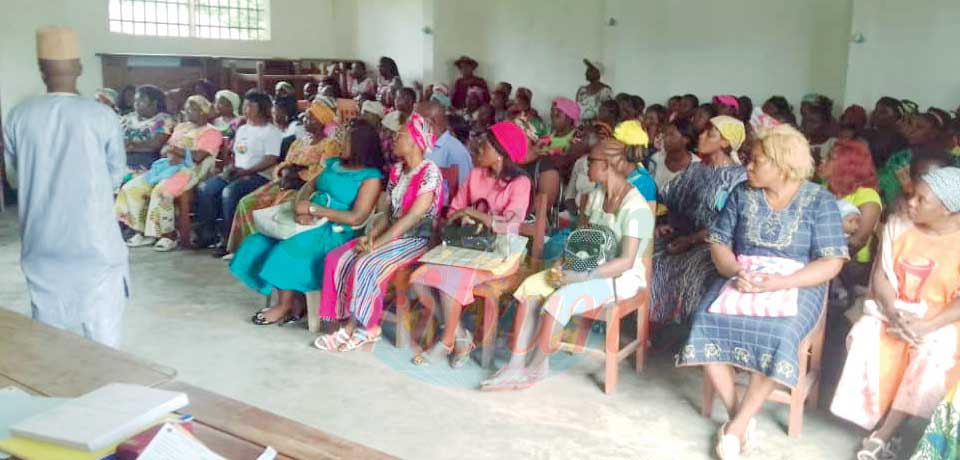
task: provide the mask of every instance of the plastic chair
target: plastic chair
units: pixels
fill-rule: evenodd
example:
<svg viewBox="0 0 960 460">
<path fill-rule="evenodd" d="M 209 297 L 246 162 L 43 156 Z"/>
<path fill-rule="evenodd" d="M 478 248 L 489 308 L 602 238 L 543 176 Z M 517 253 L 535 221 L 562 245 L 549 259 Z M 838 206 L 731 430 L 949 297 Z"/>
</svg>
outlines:
<svg viewBox="0 0 960 460">
<path fill-rule="evenodd" d="M 604 390 L 607 395 L 615 393 L 619 375 L 619 362 L 634 354 L 636 373 L 641 373 L 645 365 L 646 350 L 648 346 L 650 289 L 652 269 L 652 258 L 645 256 L 646 287 L 630 298 L 587 312 L 580 317 L 586 320 L 581 322 L 577 334 L 577 342 L 561 342 L 560 350 L 577 353 L 583 352 L 603 358 L 605 362 L 604 377 Z M 636 338 L 628 343 L 621 345 L 620 329 L 622 320 L 632 312 L 637 312 L 637 325 Z M 605 323 L 605 343 L 602 349 L 585 346 L 593 321 L 601 321 Z"/>
<path fill-rule="evenodd" d="M 819 318 L 814 328 L 801 342 L 798 349 L 799 361 L 799 373 L 801 377 L 794 389 L 777 389 L 768 397 L 768 401 L 789 405 L 789 411 L 787 431 L 789 437 L 796 438 L 801 436 L 805 402 L 814 408 L 819 404 L 819 381 L 825 337 L 827 304 L 829 289 L 829 282 L 824 295 L 823 304 Z M 707 418 L 711 417 L 716 391 L 704 371 L 703 398 L 701 415 Z M 741 399 L 746 389 L 738 384 L 737 397 Z"/>
<path fill-rule="evenodd" d="M 483 301 L 482 309 L 483 313 L 482 329 L 476 335 L 481 341 L 481 366 L 486 368 L 491 366 L 495 352 L 498 324 L 500 313 L 500 301 L 503 296 L 512 294 L 527 277 L 541 270 L 543 265 L 543 252 L 546 230 L 548 206 L 546 195 L 541 193 L 536 196 L 535 201 L 534 214 L 535 218 L 533 223 L 521 225 L 520 234 L 532 238 L 530 255 L 527 262 L 514 274 L 491 280 L 477 286 L 473 290 L 474 297 Z"/>
</svg>

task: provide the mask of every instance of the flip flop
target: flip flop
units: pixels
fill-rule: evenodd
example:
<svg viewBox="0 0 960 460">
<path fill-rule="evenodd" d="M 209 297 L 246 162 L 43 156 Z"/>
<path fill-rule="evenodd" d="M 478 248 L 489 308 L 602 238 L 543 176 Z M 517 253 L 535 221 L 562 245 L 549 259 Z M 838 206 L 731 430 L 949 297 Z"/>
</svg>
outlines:
<svg viewBox="0 0 960 460">
<path fill-rule="evenodd" d="M 286 315 L 278 320 L 272 321 L 268 321 L 265 316 L 264 313 L 273 307 L 268 307 L 260 310 L 254 315 L 251 318 L 251 322 L 255 325 L 260 326 L 264 326 L 278 324 L 284 322 L 289 319 L 290 315 Z"/>
</svg>

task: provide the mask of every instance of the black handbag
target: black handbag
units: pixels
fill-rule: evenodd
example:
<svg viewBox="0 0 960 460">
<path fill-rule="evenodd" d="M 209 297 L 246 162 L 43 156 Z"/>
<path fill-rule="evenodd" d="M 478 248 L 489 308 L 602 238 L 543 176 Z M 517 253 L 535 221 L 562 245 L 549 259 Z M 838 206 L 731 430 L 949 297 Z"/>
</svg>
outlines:
<svg viewBox="0 0 960 460">
<path fill-rule="evenodd" d="M 450 222 L 441 230 L 441 238 L 442 244 L 452 246 L 487 252 L 494 252 L 496 248 L 495 244 L 497 236 L 491 229 L 480 223 L 468 225 L 463 225 L 458 222 Z M 486 200 L 480 200 L 472 207 L 482 212 L 489 212 L 489 205 Z"/>
<path fill-rule="evenodd" d="M 619 242 L 615 234 L 609 227 L 596 225 L 586 225 L 575 229 L 568 238 L 564 248 L 563 270 L 578 272 L 587 272 L 595 269 L 610 260 L 616 258 Z"/>
</svg>

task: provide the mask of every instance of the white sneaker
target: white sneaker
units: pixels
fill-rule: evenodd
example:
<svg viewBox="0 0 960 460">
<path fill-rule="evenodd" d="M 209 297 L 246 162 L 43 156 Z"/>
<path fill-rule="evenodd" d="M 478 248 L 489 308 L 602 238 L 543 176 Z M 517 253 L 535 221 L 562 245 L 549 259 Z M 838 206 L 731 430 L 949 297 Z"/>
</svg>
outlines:
<svg viewBox="0 0 960 460">
<path fill-rule="evenodd" d="M 229 253 L 220 258 L 220 260 L 226 261 L 230 261 L 233 260 L 234 256 L 234 254 L 233 253 Z"/>
<path fill-rule="evenodd" d="M 177 249 L 178 245 L 177 241 L 165 237 L 157 241 L 153 248 L 156 252 L 168 252 L 173 251 Z"/>
<path fill-rule="evenodd" d="M 138 232 L 125 243 L 130 247 L 135 248 L 144 247 L 154 245 L 156 242 L 156 238 L 146 237 Z"/>
</svg>

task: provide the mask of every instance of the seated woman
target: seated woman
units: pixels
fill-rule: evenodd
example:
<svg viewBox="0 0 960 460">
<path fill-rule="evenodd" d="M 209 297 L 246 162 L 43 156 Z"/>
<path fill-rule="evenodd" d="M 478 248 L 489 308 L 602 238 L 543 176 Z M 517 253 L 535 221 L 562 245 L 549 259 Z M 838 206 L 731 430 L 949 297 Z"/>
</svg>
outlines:
<svg viewBox="0 0 960 460">
<path fill-rule="evenodd" d="M 295 97 L 291 96 L 285 97 L 276 97 L 273 102 L 272 110 L 271 114 L 273 122 L 283 133 L 283 138 L 293 136 L 297 139 L 303 139 L 308 134 L 299 120 L 299 114 L 297 108 L 297 101 Z"/>
<path fill-rule="evenodd" d="M 353 122 L 349 131 L 349 141 L 339 158 L 327 158 L 322 172 L 306 184 L 299 195 L 296 211 L 300 224 L 316 223 L 320 219 L 326 220 L 323 225 L 296 235 L 286 240 L 276 240 L 255 232 L 246 238 L 239 247 L 230 266 L 231 273 L 260 294 L 268 295 L 275 289 L 278 293 L 278 303 L 273 307 L 259 311 L 251 320 L 256 325 L 283 323 L 301 318 L 306 306 L 303 293 L 320 290 L 326 256 L 330 251 L 353 238 L 356 226 L 365 222 L 374 208 L 382 187 L 382 154 L 376 129 L 362 120 Z"/>
<path fill-rule="evenodd" d="M 644 255 L 653 235 L 654 219 L 652 211 L 639 191 L 625 179 L 622 164 L 625 160 L 625 146 L 617 140 L 608 138 L 598 143 L 589 153 L 590 179 L 599 186 L 589 197 L 584 219 L 588 224 L 608 227 L 619 240 L 619 255 L 588 272 L 561 271 L 559 267 L 540 272 L 526 279 L 514 294 L 519 303 L 515 319 L 510 361 L 491 378 L 481 383 L 481 389 L 485 391 L 514 390 L 528 388 L 546 377 L 549 371 L 548 358 L 554 349 L 553 342 L 555 332 L 560 332 L 573 316 L 596 310 L 612 302 L 631 298 L 646 285 Z"/>
<path fill-rule="evenodd" d="M 439 167 L 424 157 L 437 140 L 428 121 L 417 113 L 412 113 L 408 122 L 398 132 L 393 151 L 402 160 L 391 168 L 386 189 L 386 203 L 381 202 L 381 209 L 387 215 L 377 220 L 367 234 L 333 250 L 328 254 L 325 264 L 319 317 L 331 321 L 350 320 L 335 332 L 318 337 L 313 345 L 324 351 L 350 351 L 369 343 L 378 341 L 381 335 L 380 322 L 383 310 L 384 296 L 396 271 L 416 262 L 428 249 L 443 198 L 443 181 Z"/>
<path fill-rule="evenodd" d="M 150 168 L 151 164 L 160 157 L 160 152 L 173 131 L 175 124 L 172 118 L 166 111 L 165 96 L 162 90 L 152 85 L 141 85 L 136 90 L 134 100 L 134 111 L 121 117 L 121 123 L 124 133 L 125 148 L 127 152 L 127 164 L 129 168 L 142 171 Z"/>
<path fill-rule="evenodd" d="M 227 166 L 221 174 L 207 179 L 198 186 L 196 199 L 197 207 L 196 213 L 198 248 L 205 248 L 217 245 L 214 257 L 223 257 L 226 253 L 226 240 L 230 232 L 237 204 L 244 196 L 269 182 L 272 177 L 270 171 L 278 162 L 283 136 L 281 131 L 270 122 L 271 103 L 269 96 L 257 90 L 251 90 L 244 95 L 244 112 L 246 123 L 237 130 L 233 147 L 233 166 Z M 217 218 L 223 219 L 222 225 L 217 229 Z M 218 233 L 222 239 L 217 243 Z"/>
<path fill-rule="evenodd" d="M 453 222 L 461 220 L 480 223 L 498 234 L 517 233 L 529 206 L 531 184 L 529 179 L 515 163 L 527 155 L 527 141 L 522 129 L 510 122 L 501 122 L 490 127 L 475 159 L 475 167 L 450 203 L 448 221 Z M 474 303 L 473 287 L 497 277 L 490 272 L 456 266 L 427 264 L 417 269 L 411 277 L 411 285 L 426 310 L 439 313 L 444 326 L 442 338 L 428 351 L 414 357 L 414 363 L 420 365 L 436 362 L 452 354 L 450 361 L 451 367 L 461 367 L 474 347 L 472 334 L 460 328 L 460 316 L 463 306 Z M 517 266 L 500 276 L 512 275 L 519 267 L 519 260 Z M 436 309 L 438 296 L 441 309 Z"/>
<path fill-rule="evenodd" d="M 878 170 L 878 182 L 883 200 L 883 204 L 889 207 L 902 195 L 911 196 L 911 186 L 909 176 L 909 165 L 913 155 L 923 152 L 943 150 L 943 131 L 944 127 L 938 118 L 928 113 L 909 114 L 899 126 L 900 133 L 906 141 L 907 147 L 892 154 Z"/>
<path fill-rule="evenodd" d="M 853 327 L 847 339 L 848 357 L 830 409 L 833 413 L 866 429 L 876 429 L 863 442 L 857 458 L 865 460 L 892 458 L 897 455 L 897 429 L 910 417 L 929 418 L 937 404 L 960 377 L 957 357 L 960 352 L 960 252 L 955 250 L 960 243 L 960 169 L 951 166 L 932 170 L 919 180 L 909 201 L 909 220 L 893 217 L 883 231 L 879 262 L 873 268 L 871 300 L 864 303 L 864 315 Z"/>
<path fill-rule="evenodd" d="M 672 179 L 679 175 L 690 165 L 701 161 L 700 157 L 692 153 L 697 147 L 699 135 L 692 122 L 684 119 L 680 119 L 666 123 L 662 130 L 662 150 L 655 153 L 649 158 L 649 168 L 659 191 L 663 190 Z M 704 130 L 699 132 L 701 134 L 709 129 L 709 123 Z"/>
<path fill-rule="evenodd" d="M 241 107 L 241 101 L 239 96 L 231 90 L 221 90 L 216 93 L 214 103 L 216 116 L 210 123 L 219 130 L 225 139 L 232 139 L 242 120 L 238 113 Z"/>
<path fill-rule="evenodd" d="M 727 116 L 719 116 L 712 119 L 709 128 L 701 134 L 698 142 L 699 154 L 704 162 L 692 164 L 659 191 L 661 201 L 668 210 L 665 224 L 658 227 L 655 245 L 650 313 L 651 320 L 656 323 L 676 322 L 684 323 L 700 304 L 700 298 L 716 271 L 710 257 L 710 245 L 704 244 L 710 226 L 723 209 L 727 198 L 735 187 L 746 179 L 746 171 L 739 163 L 736 153 L 745 137 L 744 124 L 737 119 Z"/>
<path fill-rule="evenodd" d="M 526 169 L 532 176 L 536 173 L 537 193 L 546 193 L 549 206 L 554 205 L 559 197 L 562 177 L 568 172 L 577 159 L 576 155 L 568 154 L 571 146 L 574 142 L 580 115 L 580 108 L 575 101 L 562 97 L 555 100 L 551 109 L 552 131 L 549 138 L 549 143 L 546 147 L 531 149 L 524 164 Z"/>
<path fill-rule="evenodd" d="M 737 459 L 756 428 L 753 419 L 776 386 L 795 387 L 800 379 L 798 353 L 800 343 L 813 329 L 819 319 L 826 290 L 825 283 L 837 275 L 849 255 L 835 198 L 820 186 L 808 181 L 814 174 L 814 163 L 809 151 L 809 144 L 801 133 L 786 124 L 762 131 L 753 148 L 748 170 L 749 184 L 742 184 L 733 190 L 719 216 L 711 225 L 707 239 L 713 261 L 719 274 L 703 298 L 694 316 L 691 334 L 677 358 L 678 367 L 704 366 L 705 373 L 727 410 L 730 420 L 720 427 L 715 451 L 720 459 Z M 737 400 L 735 373 L 737 369 L 750 372 L 750 383 L 742 400 Z M 759 316 L 748 315 L 736 307 L 740 301 L 753 303 L 771 311 L 752 311 Z M 753 295 L 786 298 L 778 302 L 757 302 Z M 721 295 L 733 306 L 727 309 L 727 302 L 716 302 Z"/>
<path fill-rule="evenodd" d="M 238 202 L 228 240 L 227 249 L 232 254 L 247 237 L 255 232 L 253 217 L 253 211 L 277 205 L 295 199 L 297 192 L 305 184 L 312 183 L 324 168 L 328 159 L 339 156 L 342 147 L 337 141 L 326 136 L 324 131 L 334 123 L 335 116 L 332 110 L 322 102 L 313 102 L 305 118 L 306 137 L 293 141 L 284 160 L 275 167 L 274 180 L 245 196 Z M 294 180 L 282 182 L 282 178 L 288 170 L 296 174 Z"/>
<path fill-rule="evenodd" d="M 872 262 L 872 237 L 882 214 L 882 206 L 880 197 L 876 189 L 877 183 L 876 171 L 867 145 L 859 141 L 837 140 L 818 173 L 826 182 L 828 190 L 838 198 L 850 203 L 859 209 L 860 223 L 856 230 L 848 238 L 848 245 L 851 253 L 856 255 L 844 267 L 837 287 L 846 293 L 846 299 L 851 299 L 855 296 L 854 289 L 858 286 L 866 286 Z M 845 308 L 848 304 L 841 293 L 841 303 Z M 817 117 L 815 111 L 809 117 Z"/>
<path fill-rule="evenodd" d="M 163 252 L 171 251 L 177 248 L 174 199 L 201 180 L 201 162 L 210 155 L 216 156 L 224 139 L 219 131 L 207 122 L 212 111 L 212 104 L 202 96 L 196 95 L 187 99 L 185 106 L 188 121 L 178 125 L 162 151 L 171 166 L 182 165 L 181 169 L 164 178 L 153 175 L 154 171 L 137 177 L 122 186 L 116 198 L 115 211 L 119 220 L 136 232 L 126 243 L 131 247 L 141 247 L 153 245 L 155 250 Z M 180 238 L 189 239 L 190 235 L 180 235 Z"/>
</svg>

